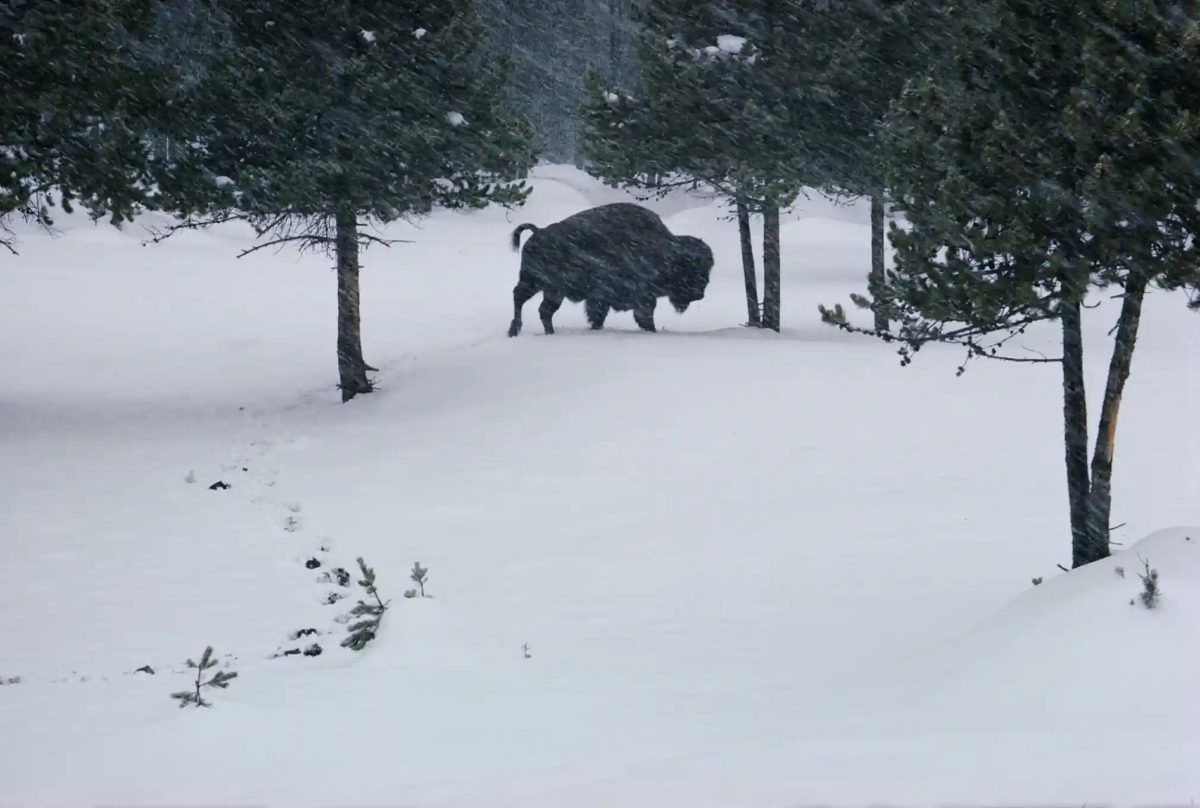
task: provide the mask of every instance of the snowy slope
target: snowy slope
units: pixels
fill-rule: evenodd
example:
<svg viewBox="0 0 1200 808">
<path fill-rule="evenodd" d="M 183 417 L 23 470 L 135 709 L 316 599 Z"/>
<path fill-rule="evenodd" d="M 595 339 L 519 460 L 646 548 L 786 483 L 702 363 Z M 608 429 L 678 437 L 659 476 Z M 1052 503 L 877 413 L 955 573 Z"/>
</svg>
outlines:
<svg viewBox="0 0 1200 808">
<path fill-rule="evenodd" d="M 1200 529 L 1158 532 L 1162 526 L 1200 524 L 1199 322 L 1171 295 L 1151 297 L 1118 436 L 1114 513 L 1125 552 L 1068 576 L 1054 566 L 1069 561 L 1056 368 L 979 365 L 955 379 L 958 352 L 929 350 L 904 369 L 888 347 L 820 325 L 815 308 L 860 289 L 869 261 L 865 209 L 807 201 L 784 219 L 784 334 L 746 331 L 736 231 L 715 201 L 677 196 L 654 204 L 675 231 L 707 238 L 718 260 L 710 295 L 681 318 L 662 306 L 659 335 L 638 333 L 628 313 L 612 316 L 604 333 L 587 332 L 580 307 L 564 306 L 559 335 L 505 338 L 518 262 L 506 239 L 518 222 L 544 224 L 623 195 L 569 168 L 542 167 L 525 209 L 438 215 L 388 232 L 415 242 L 366 253 L 363 283 L 365 358 L 381 368 L 379 392 L 341 406 L 334 390 L 334 279 L 325 258 L 266 252 L 235 261 L 249 234 L 230 226 L 143 248 L 142 235 L 70 220 L 59 238 L 23 232 L 22 255 L 0 268 L 4 380 L 0 392 L 0 487 L 0 679 L 22 677 L 0 688 L 0 805 L 148 804 L 753 805 L 867 801 L 1184 802 L 1199 794 L 1200 701 L 1193 696 L 1200 614 Z M 338 646 L 350 598 L 329 606 L 323 574 L 362 555 L 376 568 L 382 593 L 394 601 L 380 637 L 358 656 Z M 179 711 L 167 695 L 187 685 L 182 663 L 210 644 L 240 675 L 208 711 Z M 1159 610 L 1133 606 L 1139 552 L 1161 571 L 1164 596 Z M 1098 396 L 1106 356 L 1107 304 L 1089 323 L 1090 393 Z M 414 560 L 430 568 L 429 599 L 402 599 Z M 270 658 L 317 640 L 322 656 Z M 1028 346 L 1054 351 L 1053 328 L 1029 336 Z M 293 642 L 288 633 L 312 626 L 322 633 Z"/>
</svg>

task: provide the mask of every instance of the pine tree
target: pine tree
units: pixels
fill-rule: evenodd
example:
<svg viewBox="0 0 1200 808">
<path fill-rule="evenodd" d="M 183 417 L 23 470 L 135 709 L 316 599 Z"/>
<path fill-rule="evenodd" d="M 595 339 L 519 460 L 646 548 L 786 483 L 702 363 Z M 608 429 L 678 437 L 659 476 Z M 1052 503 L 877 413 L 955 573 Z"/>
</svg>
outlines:
<svg viewBox="0 0 1200 808">
<path fill-rule="evenodd" d="M 202 695 L 202 687 L 215 687 L 221 689 L 227 689 L 230 681 L 237 677 L 238 673 L 227 671 L 218 671 L 206 681 L 202 678 L 206 671 L 217 666 L 217 662 L 213 657 L 213 647 L 207 646 L 198 663 L 191 659 L 187 659 L 187 666 L 196 671 L 196 678 L 192 689 L 173 693 L 171 697 L 178 700 L 180 708 L 184 708 L 190 704 L 196 707 L 210 707 L 211 703 L 205 700 Z"/>
<path fill-rule="evenodd" d="M 553 162 L 578 162 L 579 106 L 583 99 L 583 75 L 590 66 L 599 67 L 621 86 L 630 86 L 634 68 L 632 55 L 633 25 L 629 13 L 638 0 L 480 0 L 479 4 L 492 52 L 512 60 L 512 78 L 508 101 L 531 121 L 537 136 L 540 155 Z"/>
<path fill-rule="evenodd" d="M 792 59 L 821 67 L 813 78 L 820 90 L 819 103 L 808 103 L 807 113 L 813 130 L 820 133 L 819 158 L 829 179 L 824 190 L 836 196 L 867 197 L 870 202 L 871 268 L 867 284 L 873 299 L 886 298 L 885 241 L 886 188 L 883 167 L 887 155 L 881 151 L 879 129 L 890 107 L 910 78 L 920 75 L 946 44 L 954 26 L 948 0 L 842 0 L 836 4 L 810 1 L 794 3 L 794 13 L 803 16 L 805 35 L 795 38 Z M 862 297 L 861 304 L 874 310 L 875 330 L 888 331 L 889 323 L 881 307 Z"/>
<path fill-rule="evenodd" d="M 139 207 L 148 202 L 152 157 L 143 138 L 150 118 L 161 110 L 162 90 L 175 80 L 169 71 L 145 73 L 136 60 L 139 41 L 153 24 L 155 7 L 149 0 L 93 0 L 85 4 L 72 0 L 18 0 L 0 3 L 0 231 L 0 245 L 16 252 L 8 222 L 16 215 L 46 226 L 53 225 L 53 208 L 60 206 L 69 213 L 78 202 L 96 219 L 109 214 L 114 225 L 130 219 Z"/>
<path fill-rule="evenodd" d="M 357 561 L 363 576 L 358 582 L 367 594 L 374 599 L 374 603 L 361 600 L 351 610 L 350 617 L 360 618 L 348 626 L 349 635 L 343 639 L 341 645 L 356 651 L 363 650 L 367 644 L 377 636 L 383 616 L 388 609 L 388 603 L 382 600 L 377 589 L 374 569 L 367 566 L 363 558 L 359 557 Z"/>
<path fill-rule="evenodd" d="M 888 150 L 886 177 L 910 229 L 891 228 L 897 261 L 884 311 L 897 322 L 905 361 L 927 341 L 961 343 L 972 356 L 1062 363 L 1064 438 L 1074 566 L 1108 556 L 1112 471 L 1117 415 L 1130 368 L 1145 293 L 1149 287 L 1176 288 L 1197 284 L 1200 182 L 1200 42 L 1196 1 L 1110 0 L 1093 4 L 991 0 L 977 5 L 946 60 L 904 92 L 883 134 Z M 1081 318 L 1087 293 L 1104 287 L 1121 289 L 1122 302 L 1090 466 Z M 1005 345 L 1036 321 L 1057 319 L 1063 332 L 1063 355 L 1053 359 L 1006 354 Z M 839 308 L 823 311 L 827 320 L 854 331 Z"/>
<path fill-rule="evenodd" d="M 589 171 L 613 184 L 658 194 L 680 186 L 702 184 L 718 189 L 747 212 L 762 213 L 764 220 L 764 295 L 761 324 L 778 331 L 780 325 L 779 210 L 793 201 L 803 186 L 821 184 L 825 180 L 811 146 L 818 141 L 806 116 L 810 104 L 817 103 L 820 89 L 809 81 L 815 68 L 797 63 L 790 52 L 796 38 L 805 35 L 804 20 L 789 11 L 791 4 L 777 0 L 746 2 L 692 2 L 688 0 L 651 0 L 639 16 L 642 25 L 637 48 L 639 69 L 637 95 L 624 91 L 594 71 L 587 76 L 588 100 L 584 107 L 584 153 Z M 757 320 L 757 306 L 748 301 L 750 322 Z M 748 238 L 748 227 L 738 229 Z"/>
<path fill-rule="evenodd" d="M 193 145 L 162 181 L 165 194 L 190 227 L 241 217 L 253 224 L 261 239 L 254 249 L 288 243 L 337 255 L 338 367 L 343 401 L 374 389 L 360 345 L 359 248 L 388 241 L 363 229 L 365 221 L 388 222 L 434 209 L 521 204 L 528 192 L 520 181 L 534 162 L 528 125 L 508 113 L 501 102 L 506 75 L 482 48 L 482 30 L 472 0 L 217 0 L 218 11 L 228 23 L 232 44 L 211 64 L 173 138 Z"/>
</svg>

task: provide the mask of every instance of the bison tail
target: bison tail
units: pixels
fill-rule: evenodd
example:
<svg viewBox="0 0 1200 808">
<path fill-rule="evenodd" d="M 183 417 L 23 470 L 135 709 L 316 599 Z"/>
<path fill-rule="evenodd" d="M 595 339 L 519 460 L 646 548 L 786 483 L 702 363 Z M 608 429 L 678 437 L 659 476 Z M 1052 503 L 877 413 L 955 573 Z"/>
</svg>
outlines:
<svg viewBox="0 0 1200 808">
<path fill-rule="evenodd" d="M 511 246 L 514 251 L 520 251 L 520 241 L 522 233 L 528 230 L 535 232 L 541 228 L 529 223 L 525 223 L 518 226 L 513 232 L 511 238 Z"/>
</svg>

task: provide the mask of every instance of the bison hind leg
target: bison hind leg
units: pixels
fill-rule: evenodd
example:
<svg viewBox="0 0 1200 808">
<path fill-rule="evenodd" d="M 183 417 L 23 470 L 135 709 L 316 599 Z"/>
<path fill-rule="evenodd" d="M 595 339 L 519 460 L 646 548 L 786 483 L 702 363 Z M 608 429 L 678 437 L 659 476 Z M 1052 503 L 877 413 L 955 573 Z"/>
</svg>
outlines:
<svg viewBox="0 0 1200 808">
<path fill-rule="evenodd" d="M 551 335 L 555 333 L 552 321 L 554 315 L 562 304 L 564 298 L 561 292 L 555 292 L 547 289 L 543 291 L 543 300 L 539 307 L 539 314 L 546 334 Z"/>
<path fill-rule="evenodd" d="M 609 312 L 609 304 L 589 298 L 585 303 L 585 310 L 586 316 L 592 330 L 599 330 L 603 328 L 607 316 Z"/>
</svg>

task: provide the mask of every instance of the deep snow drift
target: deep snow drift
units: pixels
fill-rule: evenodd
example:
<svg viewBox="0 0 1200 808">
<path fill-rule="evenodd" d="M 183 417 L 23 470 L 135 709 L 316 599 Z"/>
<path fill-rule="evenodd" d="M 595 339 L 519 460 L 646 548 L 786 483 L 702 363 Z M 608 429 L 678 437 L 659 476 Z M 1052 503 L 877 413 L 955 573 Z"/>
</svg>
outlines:
<svg viewBox="0 0 1200 808">
<path fill-rule="evenodd" d="M 1200 530 L 1159 528 L 1200 523 L 1200 322 L 1178 296 L 1151 295 L 1118 434 L 1114 512 L 1122 553 L 1067 576 L 1054 566 L 1069 561 L 1057 367 L 974 364 L 958 379 L 959 351 L 926 350 L 906 369 L 887 346 L 820 325 L 815 309 L 861 289 L 869 263 L 866 210 L 804 201 L 784 220 L 784 334 L 747 331 L 736 229 L 715 201 L 677 196 L 654 204 L 674 232 L 705 237 L 717 257 L 708 297 L 681 317 L 660 305 L 658 334 L 638 333 L 629 313 L 611 315 L 605 332 L 587 332 L 581 306 L 564 305 L 548 338 L 531 316 L 521 338 L 505 338 L 518 264 L 506 241 L 516 223 L 548 224 L 591 205 L 627 198 L 571 169 L 542 167 L 524 210 L 447 214 L 387 231 L 415 242 L 365 253 L 363 292 L 365 358 L 381 368 L 379 391 L 344 405 L 336 402 L 333 275 L 325 258 L 266 252 L 235 261 L 250 233 L 233 225 L 143 248 L 144 233 L 68 220 L 58 238 L 22 231 L 21 256 L 0 264 L 4 382 L 0 387 L 0 682 L 0 750 L 0 805 L 164 804 L 595 806 L 858 804 L 869 802 L 1184 803 L 1200 795 L 1200 706 L 1194 677 L 1200 661 Z M 338 646 L 355 593 L 323 578 L 361 555 L 375 568 L 390 609 L 379 637 L 358 655 Z M 182 663 L 209 644 L 239 676 L 208 710 L 178 710 L 168 695 L 188 685 Z M 1107 359 L 1111 301 L 1088 319 L 1089 394 L 1097 400 Z M 1135 605 L 1141 556 L 1160 572 L 1163 596 L 1155 611 Z M 428 599 L 403 599 L 413 561 L 429 567 Z M 1025 344 L 1053 353 L 1056 333 L 1046 327 Z M 321 656 L 271 658 L 317 641 Z"/>
</svg>

